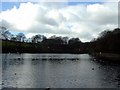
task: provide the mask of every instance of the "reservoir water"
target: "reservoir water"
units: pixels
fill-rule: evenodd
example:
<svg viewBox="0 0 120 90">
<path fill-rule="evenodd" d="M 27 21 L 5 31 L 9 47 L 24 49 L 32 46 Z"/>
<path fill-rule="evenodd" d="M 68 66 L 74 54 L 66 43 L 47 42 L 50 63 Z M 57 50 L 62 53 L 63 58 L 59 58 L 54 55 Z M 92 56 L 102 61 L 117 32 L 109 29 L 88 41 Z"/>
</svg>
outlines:
<svg viewBox="0 0 120 90">
<path fill-rule="evenodd" d="M 113 62 L 109 62 L 105 60 L 99 59 L 96 58 L 87 54 L 3 54 L 1 55 L 0 56 L 2 59 L 1 58 L 1 63 L 0 67 L 2 67 L 1 72 L 2 72 L 2 76 L 0 86 L 4 88 L 4 87 L 9 88 L 44 88 L 48 87 L 53 88 L 120 88 L 120 63 Z"/>
</svg>

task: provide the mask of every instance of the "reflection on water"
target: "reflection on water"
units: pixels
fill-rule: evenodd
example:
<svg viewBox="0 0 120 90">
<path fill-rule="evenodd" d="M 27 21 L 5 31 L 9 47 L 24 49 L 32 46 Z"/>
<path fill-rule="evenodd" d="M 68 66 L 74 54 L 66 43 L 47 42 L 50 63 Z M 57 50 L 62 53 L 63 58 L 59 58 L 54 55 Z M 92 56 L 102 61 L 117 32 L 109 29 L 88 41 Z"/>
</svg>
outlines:
<svg viewBox="0 0 120 90">
<path fill-rule="evenodd" d="M 56 88 L 119 88 L 120 86 L 120 64 L 116 63 L 105 62 L 104 60 L 99 60 L 87 54 L 42 54 L 2 54 L 2 84 L 0 84 L 4 87 L 31 88 L 43 88 L 47 87 Z"/>
</svg>

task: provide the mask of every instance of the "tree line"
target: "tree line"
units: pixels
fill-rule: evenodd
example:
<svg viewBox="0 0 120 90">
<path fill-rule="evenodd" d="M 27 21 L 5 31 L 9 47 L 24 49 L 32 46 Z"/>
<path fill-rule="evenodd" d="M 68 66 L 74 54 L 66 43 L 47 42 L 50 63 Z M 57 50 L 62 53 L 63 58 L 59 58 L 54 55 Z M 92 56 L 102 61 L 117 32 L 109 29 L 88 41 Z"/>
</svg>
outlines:
<svg viewBox="0 0 120 90">
<path fill-rule="evenodd" d="M 13 41 L 23 42 L 30 43 L 39 43 L 48 41 L 48 43 L 53 43 L 53 41 L 55 45 L 55 43 L 58 44 L 69 44 L 79 42 L 81 42 L 79 38 L 78 37 L 74 38 L 70 38 L 66 36 L 67 37 L 58 36 L 54 35 L 48 38 L 46 36 L 39 34 L 35 35 L 30 38 L 26 38 L 25 34 L 23 33 L 19 33 L 16 35 L 12 34 L 9 30 L 8 31 L 6 27 L 0 27 L 1 31 L 0 29 L 1 33 L 0 31 L 1 38 L 0 39 L 4 40 Z"/>
<path fill-rule="evenodd" d="M 89 51 L 93 52 L 97 52 L 112 53 L 119 53 L 120 55 L 120 28 L 116 28 L 113 30 L 106 30 L 100 33 L 98 37 L 90 42 L 89 43 Z"/>
<path fill-rule="evenodd" d="M 16 35 L 12 34 L 6 27 L 1 27 L 1 33 L 2 45 L 2 49 L 3 53 L 10 53 L 8 52 L 14 53 L 18 52 L 19 53 L 84 53 L 99 52 L 116 53 L 120 53 L 120 29 L 118 28 L 117 28 L 113 30 L 106 30 L 100 33 L 98 37 L 97 38 L 92 40 L 93 41 L 83 43 L 78 37 L 74 38 L 64 37 L 60 36 L 56 36 L 54 35 L 49 38 L 48 38 L 45 36 L 40 34 L 34 35 L 34 36 L 30 38 L 26 38 L 24 34 L 23 33 L 19 33 Z"/>
<path fill-rule="evenodd" d="M 74 38 L 64 37 L 60 36 L 56 36 L 54 35 L 48 38 L 46 36 L 39 34 L 35 35 L 30 38 L 26 38 L 24 34 L 23 33 L 19 33 L 16 35 L 13 34 L 8 30 L 4 27 L 1 27 L 1 32 L 2 46 L 3 52 L 12 52 L 17 53 L 15 52 L 22 53 L 74 53 L 72 52 L 77 53 L 81 53 L 80 47 L 82 42 L 81 41 L 78 37 Z"/>
</svg>

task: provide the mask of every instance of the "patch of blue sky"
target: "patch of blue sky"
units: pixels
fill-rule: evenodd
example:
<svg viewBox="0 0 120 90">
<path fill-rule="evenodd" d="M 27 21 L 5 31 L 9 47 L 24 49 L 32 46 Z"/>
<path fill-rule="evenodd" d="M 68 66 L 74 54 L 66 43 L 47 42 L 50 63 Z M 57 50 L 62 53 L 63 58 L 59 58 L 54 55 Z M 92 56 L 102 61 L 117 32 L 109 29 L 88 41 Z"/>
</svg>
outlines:
<svg viewBox="0 0 120 90">
<path fill-rule="evenodd" d="M 15 6 L 17 7 L 15 8 L 19 8 L 20 2 L 2 2 L 2 11 L 5 11 L 11 9 Z"/>
<path fill-rule="evenodd" d="M 17 35 L 18 33 L 22 33 L 21 32 L 15 31 L 13 31 L 8 29 L 12 34 Z M 23 32 L 25 34 L 27 34 L 27 32 Z"/>
<path fill-rule="evenodd" d="M 2 10 L 2 2 L 0 2 L 0 13 Z"/>
<path fill-rule="evenodd" d="M 21 2 L 2 2 L 0 3 L 1 5 L 0 6 L 2 6 L 0 12 L 1 10 L 4 11 L 11 9 L 15 6 L 17 7 L 15 8 L 19 8 Z M 86 4 L 86 5 L 91 4 L 96 4 L 97 3 L 102 4 L 104 2 L 68 2 L 68 5 L 73 5 Z M 22 3 L 23 3 L 23 2 L 22 1 Z"/>
<path fill-rule="evenodd" d="M 82 4 L 86 5 L 91 4 L 103 4 L 105 2 L 91 2 L 87 1 L 89 2 L 68 2 L 68 5 L 74 5 L 72 6 Z"/>
</svg>

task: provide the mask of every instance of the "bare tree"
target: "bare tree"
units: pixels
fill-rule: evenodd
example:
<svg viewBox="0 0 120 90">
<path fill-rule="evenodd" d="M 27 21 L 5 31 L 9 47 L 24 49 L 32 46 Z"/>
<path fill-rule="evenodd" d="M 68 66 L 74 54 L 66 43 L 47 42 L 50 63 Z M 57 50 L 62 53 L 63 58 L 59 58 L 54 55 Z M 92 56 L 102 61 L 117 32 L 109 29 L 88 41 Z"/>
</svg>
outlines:
<svg viewBox="0 0 120 90">
<path fill-rule="evenodd" d="M 67 42 L 70 44 L 82 43 L 81 42 L 79 38 L 78 38 L 72 38 Z"/>
<path fill-rule="evenodd" d="M 68 44 L 68 41 L 69 37 L 62 37 L 62 39 L 64 42 L 64 44 Z"/>
<path fill-rule="evenodd" d="M 43 35 L 38 34 L 38 35 L 33 36 L 32 38 L 32 42 L 37 43 L 41 42 L 47 38 Z"/>
<path fill-rule="evenodd" d="M 2 39 L 11 40 L 11 38 L 13 34 L 11 34 L 11 33 L 7 28 L 2 26 L 1 28 L 0 26 L 0 34 Z"/>
<path fill-rule="evenodd" d="M 24 42 L 25 37 L 26 38 L 24 34 L 22 33 L 18 33 L 16 36 L 17 41 Z"/>
</svg>

